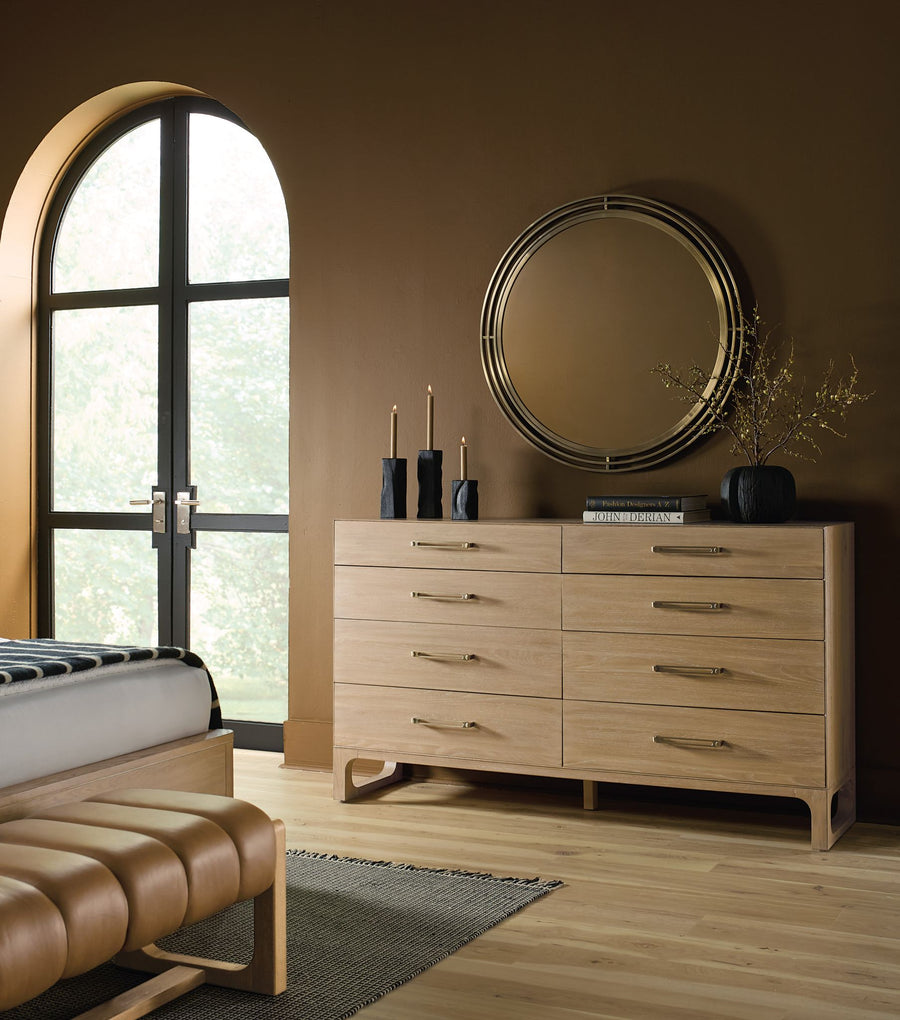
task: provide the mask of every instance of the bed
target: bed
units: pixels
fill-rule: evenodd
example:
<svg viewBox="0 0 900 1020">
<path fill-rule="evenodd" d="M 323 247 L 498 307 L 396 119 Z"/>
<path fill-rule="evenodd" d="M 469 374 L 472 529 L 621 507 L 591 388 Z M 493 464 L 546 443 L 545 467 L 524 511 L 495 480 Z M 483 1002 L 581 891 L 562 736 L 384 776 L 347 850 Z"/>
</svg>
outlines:
<svg viewBox="0 0 900 1020">
<path fill-rule="evenodd" d="M 50 641 L 0 641 L 0 821 L 19 817 L 34 809 L 130 786 L 155 787 L 232 795 L 232 732 L 223 729 L 214 684 L 201 659 L 184 649 L 78 644 Z"/>
</svg>

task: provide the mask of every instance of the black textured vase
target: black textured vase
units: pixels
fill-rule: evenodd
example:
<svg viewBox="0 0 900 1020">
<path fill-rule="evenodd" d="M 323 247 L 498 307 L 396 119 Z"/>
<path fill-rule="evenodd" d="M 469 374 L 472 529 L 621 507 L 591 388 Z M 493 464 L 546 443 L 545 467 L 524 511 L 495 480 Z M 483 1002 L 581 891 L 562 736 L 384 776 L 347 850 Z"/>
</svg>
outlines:
<svg viewBox="0 0 900 1020">
<path fill-rule="evenodd" d="M 752 466 L 745 465 L 730 469 L 723 478 L 721 486 L 721 498 L 723 507 L 731 520 L 746 523 L 781 523 L 791 518 L 796 511 L 796 491 L 794 477 L 788 469 L 777 465 Z"/>
</svg>

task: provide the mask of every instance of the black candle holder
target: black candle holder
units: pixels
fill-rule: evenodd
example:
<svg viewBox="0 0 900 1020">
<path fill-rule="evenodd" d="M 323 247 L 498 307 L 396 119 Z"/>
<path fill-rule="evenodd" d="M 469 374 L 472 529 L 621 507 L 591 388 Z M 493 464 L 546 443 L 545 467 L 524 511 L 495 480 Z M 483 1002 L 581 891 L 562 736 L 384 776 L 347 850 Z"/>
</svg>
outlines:
<svg viewBox="0 0 900 1020">
<path fill-rule="evenodd" d="M 418 455 L 417 468 L 418 490 L 418 507 L 417 518 L 422 519 L 442 519 L 442 450 L 419 450 Z"/>
<path fill-rule="evenodd" d="M 407 458 L 382 458 L 383 484 L 381 494 L 381 519 L 407 519 Z"/>
<path fill-rule="evenodd" d="M 458 520 L 478 520 L 478 480 L 457 480 L 451 480 L 451 519 Z"/>
</svg>

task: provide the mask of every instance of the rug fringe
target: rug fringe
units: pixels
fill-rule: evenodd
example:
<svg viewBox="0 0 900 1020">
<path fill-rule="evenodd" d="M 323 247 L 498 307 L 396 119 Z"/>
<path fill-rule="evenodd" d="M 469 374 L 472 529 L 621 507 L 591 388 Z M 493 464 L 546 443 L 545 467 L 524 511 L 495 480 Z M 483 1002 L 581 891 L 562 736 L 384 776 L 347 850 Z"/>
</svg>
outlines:
<svg viewBox="0 0 900 1020">
<path fill-rule="evenodd" d="M 562 880 L 544 880 L 538 877 L 528 879 L 515 876 L 501 877 L 488 873 L 413 865 L 408 863 L 388 861 L 376 861 L 368 859 L 346 857 L 341 855 L 310 851 L 303 849 L 287 849 L 287 855 L 310 859 L 316 859 L 368 867 L 389 868 L 399 870 L 407 870 L 436 875 L 444 875 L 450 877 L 459 877 L 496 882 L 532 888 L 556 889 L 565 886 Z"/>
</svg>

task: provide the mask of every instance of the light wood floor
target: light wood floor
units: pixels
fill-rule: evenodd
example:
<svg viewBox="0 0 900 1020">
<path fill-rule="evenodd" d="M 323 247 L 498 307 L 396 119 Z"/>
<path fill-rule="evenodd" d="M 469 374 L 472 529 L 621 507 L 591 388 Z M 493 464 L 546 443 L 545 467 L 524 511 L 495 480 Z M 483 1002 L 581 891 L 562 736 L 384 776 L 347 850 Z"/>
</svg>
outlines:
<svg viewBox="0 0 900 1020">
<path fill-rule="evenodd" d="M 565 885 L 494 928 L 463 949 L 358 1014 L 361 1020 L 578 1020 L 590 1017 L 623 1020 L 862 1020 L 900 1017 L 900 828 L 857 823 L 828 854 L 808 850 L 808 830 L 800 818 L 667 805 L 603 804 L 599 812 L 582 811 L 580 786 L 572 784 L 572 795 L 415 782 L 395 786 L 348 805 L 332 801 L 330 774 L 279 768 L 280 756 L 238 750 L 235 765 L 235 794 L 286 820 L 289 846 L 366 858 L 565 881 Z"/>
</svg>

